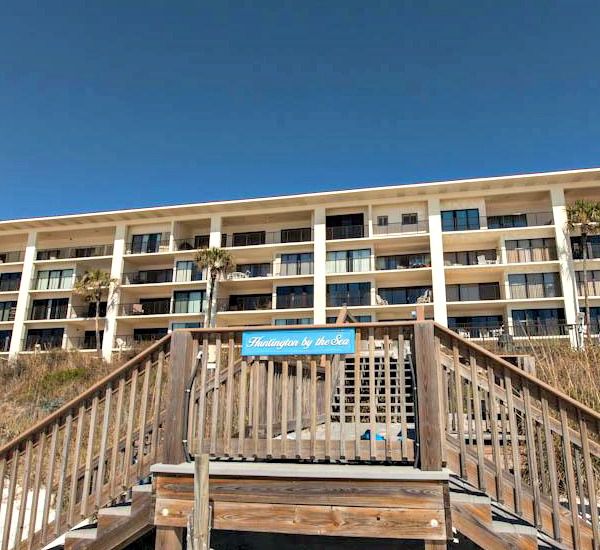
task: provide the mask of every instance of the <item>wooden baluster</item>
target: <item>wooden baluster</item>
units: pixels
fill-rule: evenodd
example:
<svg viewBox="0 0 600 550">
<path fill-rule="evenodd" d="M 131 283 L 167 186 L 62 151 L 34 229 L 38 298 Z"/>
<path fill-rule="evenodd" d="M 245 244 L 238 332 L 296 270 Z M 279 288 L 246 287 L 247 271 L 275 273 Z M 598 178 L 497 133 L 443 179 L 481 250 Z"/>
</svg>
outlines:
<svg viewBox="0 0 600 550">
<path fill-rule="evenodd" d="M 373 328 L 369 328 L 368 335 L 369 373 L 369 413 L 370 439 L 369 443 L 370 455 L 371 460 L 377 460 L 377 440 L 376 442 L 377 432 L 376 418 L 377 400 L 375 383 L 375 369 L 374 346 L 374 332 Z"/>
<path fill-rule="evenodd" d="M 220 377 L 221 371 L 221 344 L 222 344 L 219 332 L 216 337 L 216 347 L 215 368 L 213 372 L 213 387 L 211 419 L 210 444 L 210 455 L 215 456 L 217 455 L 218 432 L 219 410 Z"/>
<path fill-rule="evenodd" d="M 22 536 L 29 489 L 33 449 L 33 441 L 30 437 L 25 444 L 24 468 L 21 486 L 21 496 L 15 534 L 13 540 L 19 543 L 22 539 Z"/>
<path fill-rule="evenodd" d="M 398 356 L 396 370 L 399 381 L 399 386 L 395 388 L 395 405 L 396 411 L 399 403 L 400 409 L 401 441 L 400 443 L 401 449 L 401 456 L 402 460 L 408 460 L 409 456 L 408 433 L 407 408 L 407 400 L 406 396 L 407 392 L 406 382 L 405 359 L 405 338 L 401 327 L 398 333 L 397 343 L 398 347 Z M 391 439 L 390 442 L 395 444 L 396 434 L 390 434 Z M 391 372 L 390 374 L 390 394 L 391 392 Z M 412 413 L 416 416 L 417 412 L 415 409 Z"/>
<path fill-rule="evenodd" d="M 387 331 L 383 336 L 384 348 L 384 376 L 385 416 L 385 433 L 386 451 L 385 460 L 393 460 L 393 447 L 395 439 L 391 426 L 392 425 L 391 400 L 391 374 L 390 355 L 389 351 L 390 341 Z M 399 352 L 396 371 L 398 378 L 398 383 L 405 375 L 403 368 L 400 368 L 401 361 Z M 401 452 L 404 456 L 405 446 L 405 441 L 406 435 L 402 432 L 401 445 Z M 406 402 L 403 395 L 400 400 L 400 404 Z"/>
<path fill-rule="evenodd" d="M 238 419 L 238 456 L 242 457 L 244 456 L 245 436 L 246 400 L 247 384 L 247 363 L 244 359 L 241 364 L 241 368 L 239 382 L 239 396 Z"/>
<path fill-rule="evenodd" d="M 87 445 L 86 460 L 85 464 L 80 513 L 81 517 L 87 517 L 88 513 L 88 500 L 91 493 L 90 481 L 92 472 L 94 453 L 94 444 L 98 405 L 99 401 L 98 395 L 95 395 L 92 401 L 92 405 L 91 409 Z"/>
<path fill-rule="evenodd" d="M 5 478 L 7 462 L 7 452 L 0 459 L 0 496 L 3 497 L 4 493 Z M 2 497 L 0 500 L 0 513 L 3 508 L 4 499 Z M 1 540 L 0 543 L 1 545 Z"/>
<path fill-rule="evenodd" d="M 345 426 L 346 420 L 346 388 L 345 384 L 346 376 L 346 362 L 344 358 L 340 360 L 339 383 L 339 445 L 340 459 L 344 459 L 346 456 L 346 430 Z"/>
<path fill-rule="evenodd" d="M 325 442 L 324 457 L 327 461 L 331 459 L 331 425 L 332 403 L 332 372 L 331 374 L 332 365 L 330 360 L 326 360 L 323 364 L 325 372 L 324 391 L 325 389 L 324 400 L 325 422 Z"/>
<path fill-rule="evenodd" d="M 584 486 L 582 469 L 581 468 L 581 454 L 578 447 L 574 444 L 574 452 L 575 458 L 574 462 L 575 468 L 577 485 L 579 506 L 579 510 L 581 517 L 586 518 L 586 503 Z"/>
<path fill-rule="evenodd" d="M 150 377 L 152 369 L 152 361 L 150 357 L 146 362 L 143 374 L 142 391 L 139 404 L 140 408 L 138 426 L 138 460 L 136 466 L 136 476 L 138 480 L 142 478 L 144 472 L 143 467 L 145 461 L 144 457 L 145 453 L 146 439 L 146 435 L 147 413 L 149 397 L 149 389 Z"/>
<path fill-rule="evenodd" d="M 58 439 L 58 432 L 59 428 L 57 420 L 52 427 L 52 435 L 50 439 L 50 451 L 48 454 L 48 463 L 46 469 L 46 478 L 44 500 L 44 507 L 42 511 L 42 531 L 40 540 L 43 545 L 46 541 L 48 525 L 48 517 L 50 513 L 50 499 L 52 495 L 52 487 L 54 487 L 54 466 L 56 459 L 56 450 Z M 61 501 L 57 499 L 55 505 L 56 505 L 55 520 L 57 524 L 60 517 L 60 509 Z M 33 548 L 33 540 L 31 537 L 30 542 L 30 548 Z M 36 517 L 33 513 L 31 517 Z"/>
<path fill-rule="evenodd" d="M 100 449 L 98 459 L 98 465 L 96 485 L 96 498 L 95 502 L 96 508 L 100 508 L 102 504 L 102 490 L 104 486 L 104 479 L 106 456 L 106 451 L 110 420 L 112 395 L 113 391 L 110 383 L 105 391 L 103 422 L 100 443 Z"/>
<path fill-rule="evenodd" d="M 75 512 L 75 507 L 77 500 L 77 494 L 78 476 L 80 456 L 81 447 L 86 410 L 85 403 L 82 403 L 78 411 L 77 418 L 77 423 L 74 453 L 71 472 L 70 487 L 69 504 L 67 520 L 67 526 L 71 527 L 76 523 Z"/>
<path fill-rule="evenodd" d="M 317 369 L 315 360 L 310 360 L 310 409 L 309 407 L 310 414 L 310 458 L 314 460 L 316 457 L 316 441 L 317 419 L 317 386 L 316 373 Z"/>
<path fill-rule="evenodd" d="M 228 340 L 228 367 L 226 383 L 226 395 L 224 437 L 224 454 L 229 457 L 233 455 L 231 444 L 233 409 L 233 392 L 234 380 L 235 346 L 234 334 L 230 333 Z"/>
<path fill-rule="evenodd" d="M 467 441 L 470 449 L 473 450 L 474 444 L 473 421 L 473 406 L 472 406 L 474 398 L 473 389 L 473 381 L 471 380 L 465 379 L 466 391 L 466 402 L 467 408 L 466 412 L 467 420 L 467 431 L 468 437 Z"/>
<path fill-rule="evenodd" d="M 281 378 L 282 382 L 281 411 L 281 458 L 287 458 L 288 427 L 288 378 L 289 374 L 288 370 L 288 361 L 282 361 L 282 371 Z"/>
<path fill-rule="evenodd" d="M 155 462 L 158 455 L 160 420 L 162 396 L 162 379 L 165 360 L 165 354 L 164 350 L 161 350 L 158 356 L 156 377 L 155 380 L 154 396 L 151 443 L 151 463 Z"/>
<path fill-rule="evenodd" d="M 471 380 L 473 396 L 473 409 L 475 417 L 476 442 L 476 446 L 478 465 L 478 485 L 481 490 L 485 491 L 486 487 L 485 482 L 485 465 L 484 446 L 482 420 L 482 416 L 481 401 L 478 380 L 478 369 L 476 359 L 474 355 L 470 355 L 470 362 Z"/>
<path fill-rule="evenodd" d="M 200 368 L 199 375 L 198 402 L 197 421 L 197 433 L 198 441 L 195 450 L 196 454 L 204 454 L 206 451 L 204 447 L 206 414 L 207 380 L 207 369 L 209 350 L 209 337 L 205 334 L 203 335 L 202 350 L 202 355 L 199 367 Z"/>
<path fill-rule="evenodd" d="M 572 455 L 570 431 L 568 421 L 568 413 L 565 405 L 563 401 L 559 398 L 559 405 L 561 426 L 564 460 L 565 464 L 567 492 L 569 507 L 571 514 L 571 520 L 574 540 L 573 541 L 575 547 L 580 548 L 581 546 L 578 511 L 576 492 L 575 478 Z"/>
<path fill-rule="evenodd" d="M 582 450 L 584 465 L 586 473 L 587 491 L 590 507 L 590 513 L 594 541 L 600 541 L 600 532 L 598 508 L 598 501 L 596 491 L 595 479 L 594 475 L 595 473 L 591 457 L 587 422 L 580 411 L 578 411 L 578 418 L 580 435 L 582 442 Z"/>
<path fill-rule="evenodd" d="M 511 466 L 511 462 L 510 453 L 508 442 L 508 437 L 509 431 L 507 421 L 508 412 L 508 408 L 506 404 L 506 393 L 504 387 L 504 400 L 500 404 L 502 437 L 503 443 L 502 447 L 504 463 L 504 470 L 510 470 Z"/>
<path fill-rule="evenodd" d="M 557 541 L 561 542 L 561 533 L 560 520 L 561 516 L 559 498 L 559 491 L 553 434 L 551 428 L 548 403 L 547 398 L 543 392 L 541 396 L 542 414 L 542 418 L 547 459 L 552 503 L 552 513 L 553 531 L 554 537 Z"/>
<path fill-rule="evenodd" d="M 499 442 L 498 425 L 497 426 L 498 415 L 495 390 L 495 380 L 494 371 L 492 365 L 486 364 L 487 370 L 489 394 L 489 405 L 490 425 L 492 441 L 492 445 L 494 469 L 494 475 L 496 498 L 501 504 L 504 501 L 502 487 L 502 478 L 501 455 Z"/>
<path fill-rule="evenodd" d="M 355 459 L 360 461 L 361 435 L 360 427 L 361 419 L 361 366 L 360 362 L 361 358 L 361 334 L 360 329 L 356 329 L 356 342 L 354 362 L 354 420 L 355 442 Z"/>
<path fill-rule="evenodd" d="M 43 465 L 45 456 L 45 448 L 47 436 L 45 429 L 39 436 L 37 451 L 37 458 L 34 476 L 34 481 L 32 493 L 31 511 L 29 515 L 29 521 L 27 537 L 27 546 L 30 550 L 34 548 L 33 541 L 38 514 L 39 504 Z M 51 492 L 52 485 L 48 485 L 45 492 Z M 1 473 L 0 479 L 4 479 L 1 477 Z"/>
<path fill-rule="evenodd" d="M 9 480 L 9 486 L 6 505 L 1 550 L 8 550 L 9 546 L 10 535 L 12 522 L 13 512 L 17 482 L 17 478 L 19 458 L 20 455 L 18 446 L 13 449 L 11 456 L 11 464 Z"/>
<path fill-rule="evenodd" d="M 540 482 L 540 489 L 543 495 L 546 496 L 548 495 L 548 482 L 547 480 L 548 476 L 546 460 L 544 456 L 543 437 L 542 431 L 542 427 L 540 423 L 534 419 L 534 424 L 535 434 L 537 446 L 537 455 L 539 460 Z"/>
<path fill-rule="evenodd" d="M 54 536 L 58 536 L 61 532 L 63 513 L 63 501 L 65 489 L 65 484 L 68 468 L 70 446 L 72 431 L 73 414 L 70 410 L 67 416 L 64 430 L 62 451 L 60 457 L 60 469 L 55 504 Z M 44 505 L 42 541 L 46 543 L 46 539 L 49 513 L 51 501 L 50 500 L 51 491 L 47 491 Z M 51 453 L 49 457 L 49 464 L 46 477 L 47 481 L 47 486 L 51 487 L 53 485 L 54 469 L 54 459 L 56 447 L 56 441 L 53 440 L 53 445 L 51 445 Z M 56 424 L 54 429 L 58 429 L 58 424 Z M 56 434 L 58 437 L 58 430 Z"/>
<path fill-rule="evenodd" d="M 506 394 L 510 431 L 510 437 L 512 454 L 513 472 L 515 487 L 515 512 L 518 516 L 522 514 L 522 493 L 521 472 L 519 452 L 519 436 L 514 407 L 513 390 L 511 375 L 509 371 L 505 370 L 504 375 Z"/>
<path fill-rule="evenodd" d="M 267 381 L 266 412 L 266 450 L 267 458 L 273 458 L 273 407 L 274 375 L 274 364 L 272 360 L 268 360 Z"/>
<path fill-rule="evenodd" d="M 117 403 L 113 428 L 113 434 L 111 456 L 111 462 L 109 480 L 109 494 L 114 497 L 117 485 L 121 486 L 123 485 L 117 483 L 117 475 L 122 475 L 122 469 L 116 467 L 119 460 L 120 450 L 120 439 L 122 415 L 124 402 L 125 384 L 125 376 L 119 380 L 117 396 Z"/>
<path fill-rule="evenodd" d="M 251 374 L 253 378 L 253 399 L 252 403 L 253 407 L 252 422 L 253 444 L 254 450 L 253 454 L 257 459 L 260 455 L 259 441 L 260 421 L 260 409 L 262 388 L 260 382 L 260 373 L 262 366 L 262 364 L 258 359 L 251 364 L 252 371 Z"/>
<path fill-rule="evenodd" d="M 525 412 L 526 445 L 529 467 L 529 474 L 531 482 L 533 494 L 533 502 L 534 522 L 537 527 L 542 527 L 541 509 L 540 508 L 541 498 L 538 474 L 538 467 L 535 442 L 535 433 L 533 427 L 533 416 L 531 404 L 530 391 L 528 385 L 528 381 L 523 380 L 522 390 Z"/>
<path fill-rule="evenodd" d="M 458 434 L 458 440 L 460 451 L 460 464 L 461 476 L 468 481 L 468 470 L 466 465 L 467 453 L 464 425 L 465 423 L 463 394 L 463 387 L 459 349 L 457 343 L 453 341 L 453 355 L 454 377 L 458 416 L 457 422 Z"/>
<path fill-rule="evenodd" d="M 132 462 L 133 444 L 133 435 L 135 412 L 137 390 L 138 368 L 135 368 L 132 373 L 130 383 L 129 406 L 127 414 L 127 422 L 124 459 L 122 485 L 124 489 L 128 487 L 130 483 L 130 474 Z"/>
<path fill-rule="evenodd" d="M 295 388 L 296 392 L 295 399 L 296 443 L 296 458 L 302 458 L 302 386 L 303 370 L 302 361 L 297 360 L 296 365 L 296 386 Z"/>
</svg>

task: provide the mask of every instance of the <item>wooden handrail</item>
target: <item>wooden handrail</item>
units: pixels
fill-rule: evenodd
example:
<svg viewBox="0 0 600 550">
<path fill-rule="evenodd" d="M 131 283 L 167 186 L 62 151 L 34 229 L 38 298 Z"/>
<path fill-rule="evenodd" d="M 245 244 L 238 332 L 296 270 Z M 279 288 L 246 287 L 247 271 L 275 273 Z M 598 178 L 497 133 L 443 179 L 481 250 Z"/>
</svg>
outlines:
<svg viewBox="0 0 600 550">
<path fill-rule="evenodd" d="M 82 393 L 64 405 L 32 426 L 24 432 L 7 443 L 0 448 L 0 456 L 4 455 L 20 444 L 28 439 L 32 436 L 44 431 L 46 427 L 67 414 L 88 400 L 102 388 L 107 386 L 110 383 L 122 377 L 122 374 L 141 362 L 147 357 L 166 344 L 172 335 L 168 334 L 160 339 L 131 359 L 95 383 Z"/>
</svg>

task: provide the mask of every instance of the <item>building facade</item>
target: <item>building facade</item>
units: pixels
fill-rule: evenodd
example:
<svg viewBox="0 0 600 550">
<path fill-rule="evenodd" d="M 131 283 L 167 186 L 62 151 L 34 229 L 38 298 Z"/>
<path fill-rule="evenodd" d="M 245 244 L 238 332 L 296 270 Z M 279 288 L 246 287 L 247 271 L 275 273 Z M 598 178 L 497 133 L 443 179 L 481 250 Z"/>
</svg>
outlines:
<svg viewBox="0 0 600 550">
<path fill-rule="evenodd" d="M 600 200 L 600 169 L 561 172 L 362 189 L 345 191 L 6 221 L 0 223 L 0 354 L 12 355 L 57 347 L 86 350 L 95 348 L 94 318 L 96 308 L 71 291 L 76 277 L 87 270 L 102 269 L 119 281 L 100 308 L 103 354 L 108 360 L 114 351 L 163 336 L 171 329 L 202 326 L 206 304 L 206 275 L 197 269 L 194 259 L 197 249 L 209 246 L 226 247 L 231 253 L 237 266 L 219 286 L 218 326 L 332 323 L 344 305 L 360 321 L 408 320 L 414 316 L 416 303 L 423 304 L 426 316 L 469 337 L 524 327 L 540 334 L 567 335 L 566 329 L 577 325 L 582 304 L 581 247 L 578 235 L 567 233 L 566 206 L 580 198 Z M 600 237 L 593 237 L 588 245 L 589 267 L 588 287 L 592 309 L 592 325 L 596 331 L 600 310 Z"/>
</svg>

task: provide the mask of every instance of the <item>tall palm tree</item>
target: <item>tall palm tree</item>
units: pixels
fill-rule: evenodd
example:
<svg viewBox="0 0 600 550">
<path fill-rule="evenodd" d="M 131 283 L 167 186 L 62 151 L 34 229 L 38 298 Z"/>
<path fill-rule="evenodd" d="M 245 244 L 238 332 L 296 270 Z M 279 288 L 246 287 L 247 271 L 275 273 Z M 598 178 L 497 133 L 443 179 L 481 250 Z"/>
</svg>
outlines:
<svg viewBox="0 0 600 550">
<path fill-rule="evenodd" d="M 112 279 L 109 273 L 98 269 L 86 271 L 76 279 L 74 286 L 74 292 L 79 295 L 83 296 L 86 301 L 95 304 L 95 337 L 96 349 L 98 356 L 101 356 L 100 319 L 100 308 L 103 296 L 107 293 L 112 283 L 117 284 L 116 279 Z"/>
<path fill-rule="evenodd" d="M 216 301 L 218 293 L 218 280 L 234 269 L 234 262 L 230 253 L 222 248 L 214 247 L 199 250 L 196 256 L 196 262 L 199 268 L 203 270 L 206 269 L 208 277 L 208 309 L 206 313 L 206 321 L 205 326 L 212 327 L 216 326 Z"/>
<path fill-rule="evenodd" d="M 590 331 L 590 311 L 588 291 L 588 274 L 587 270 L 588 248 L 588 236 L 600 232 L 600 202 L 587 200 L 577 200 L 574 204 L 567 206 L 567 228 L 570 233 L 578 229 L 580 231 L 581 239 L 583 278 L 584 299 L 585 319 L 586 331 L 589 337 Z"/>
</svg>

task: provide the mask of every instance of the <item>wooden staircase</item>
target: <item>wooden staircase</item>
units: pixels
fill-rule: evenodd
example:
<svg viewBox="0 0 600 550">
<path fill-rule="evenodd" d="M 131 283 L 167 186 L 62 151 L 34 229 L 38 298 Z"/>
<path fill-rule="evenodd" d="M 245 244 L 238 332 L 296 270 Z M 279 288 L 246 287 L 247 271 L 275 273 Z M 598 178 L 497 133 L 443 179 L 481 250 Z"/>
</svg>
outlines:
<svg viewBox="0 0 600 550">
<path fill-rule="evenodd" d="M 487 351 L 432 322 L 355 324 L 358 353 L 337 359 L 310 356 L 302 361 L 239 357 L 239 339 L 243 329 L 210 329 L 176 333 L 161 340 L 0 450 L 0 524 L 0 550 L 83 549 L 120 549 L 154 528 L 157 516 L 150 478 L 152 465 L 183 463 L 182 440 L 187 439 L 193 454 L 210 453 L 211 460 L 240 465 L 260 463 L 276 471 L 291 462 L 308 467 L 358 465 L 394 470 L 393 465 L 427 473 L 452 472 L 450 481 L 440 479 L 435 483 L 444 484 L 448 546 L 452 546 L 450 527 L 482 548 L 600 549 L 599 495 L 600 487 L 600 415 Z M 203 360 L 190 394 L 193 398 L 188 411 L 181 406 L 191 367 L 201 348 Z M 208 346 L 216 346 L 216 369 L 207 371 Z M 328 486 L 337 499 L 343 483 L 332 479 Z M 352 501 L 342 503 L 351 513 Z M 185 433 L 183 416 L 190 420 Z"/>
</svg>

